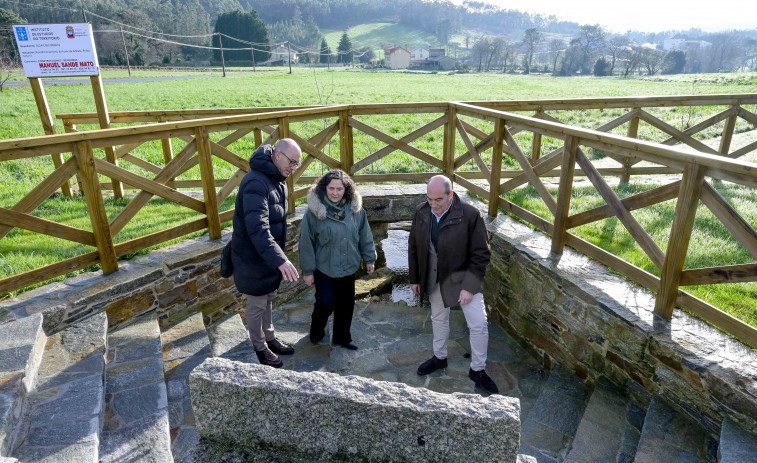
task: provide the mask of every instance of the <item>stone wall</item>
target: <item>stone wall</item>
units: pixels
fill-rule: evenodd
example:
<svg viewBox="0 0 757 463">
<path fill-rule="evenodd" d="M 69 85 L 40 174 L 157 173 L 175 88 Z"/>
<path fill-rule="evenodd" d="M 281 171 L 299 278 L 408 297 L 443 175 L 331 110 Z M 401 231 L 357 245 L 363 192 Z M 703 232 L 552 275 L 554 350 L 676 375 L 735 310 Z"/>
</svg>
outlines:
<svg viewBox="0 0 757 463">
<path fill-rule="evenodd" d="M 243 296 L 236 289 L 231 278 L 220 277 L 220 256 L 222 248 L 231 237 L 231 228 L 224 230 L 222 240 L 210 241 L 206 235 L 152 251 L 146 255 L 125 261 L 119 261 L 119 271 L 105 276 L 99 271 L 84 274 L 22 293 L 18 297 L 0 302 L 0 323 L 40 313 L 44 316 L 44 330 L 50 335 L 91 314 L 103 311 L 107 313 L 111 329 L 139 314 L 156 309 L 162 328 L 170 326 L 197 312 L 201 312 L 207 325 L 219 319 L 230 311 L 243 309 Z M 371 187 L 376 196 L 366 198 L 364 204 L 372 223 L 389 222 L 408 217 L 416 205 L 423 200 L 423 189 L 416 186 Z M 301 219 L 306 208 L 303 204 L 289 220 L 286 252 L 292 262 L 298 265 L 297 244 Z M 295 283 L 282 282 L 275 305 L 293 298 L 307 288 L 301 279 Z"/>
<path fill-rule="evenodd" d="M 515 337 L 549 368 L 559 364 L 571 369 L 590 384 L 602 376 L 626 388 L 644 403 L 654 394 L 701 423 L 715 435 L 719 433 L 724 416 L 731 416 L 748 429 L 757 432 L 757 352 L 676 308 L 672 320 L 665 320 L 653 314 L 654 294 L 612 274 L 603 266 L 567 248 L 562 256 L 550 255 L 551 241 L 549 237 L 507 217 L 500 216 L 488 224 L 492 239 L 492 259 L 485 282 L 485 298 L 492 318 Z"/>
</svg>

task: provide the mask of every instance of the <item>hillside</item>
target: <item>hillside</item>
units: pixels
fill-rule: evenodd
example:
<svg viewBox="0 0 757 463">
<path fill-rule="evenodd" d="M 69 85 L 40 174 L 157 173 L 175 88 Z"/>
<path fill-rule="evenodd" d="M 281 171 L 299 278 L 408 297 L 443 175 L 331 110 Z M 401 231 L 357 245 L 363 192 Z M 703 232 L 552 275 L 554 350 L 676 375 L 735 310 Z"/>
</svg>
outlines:
<svg viewBox="0 0 757 463">
<path fill-rule="evenodd" d="M 412 48 L 420 46 L 437 47 L 441 46 L 437 37 L 421 29 L 405 25 L 385 22 L 362 24 L 346 29 L 354 48 L 369 47 L 373 49 L 377 59 L 384 59 L 382 44 L 407 45 Z M 335 30 L 321 29 L 332 51 L 336 50 L 344 30 Z"/>
</svg>

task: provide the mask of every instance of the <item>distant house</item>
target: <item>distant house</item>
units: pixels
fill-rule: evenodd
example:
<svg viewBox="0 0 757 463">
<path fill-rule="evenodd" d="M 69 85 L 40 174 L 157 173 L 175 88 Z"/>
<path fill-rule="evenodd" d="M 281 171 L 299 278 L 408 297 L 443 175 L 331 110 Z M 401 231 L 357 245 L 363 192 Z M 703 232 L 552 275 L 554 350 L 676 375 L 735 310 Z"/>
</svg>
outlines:
<svg viewBox="0 0 757 463">
<path fill-rule="evenodd" d="M 707 49 L 708 48 L 712 46 L 712 43 L 707 41 L 701 40 L 692 40 L 686 42 L 686 46 L 689 48 Z"/>
<path fill-rule="evenodd" d="M 407 47 L 394 46 L 385 51 L 385 67 L 392 69 L 405 69 L 410 68 L 411 54 Z"/>
<path fill-rule="evenodd" d="M 291 59 L 291 63 L 294 64 L 298 62 L 298 58 L 297 53 L 288 49 L 281 45 L 271 50 L 271 57 L 264 63 L 271 65 L 278 64 L 289 65 L 289 59 Z"/>
<path fill-rule="evenodd" d="M 429 50 L 424 48 L 417 48 L 412 50 L 411 51 L 411 62 L 416 61 L 423 61 L 428 60 L 429 56 Z"/>
<path fill-rule="evenodd" d="M 663 43 L 663 50 L 667 50 L 678 49 L 683 48 L 686 44 L 686 37 L 679 35 L 674 36 L 666 38 Z"/>
<path fill-rule="evenodd" d="M 447 56 L 443 56 L 436 61 L 438 69 L 443 70 L 450 70 L 455 69 L 456 64 L 456 60 L 454 58 Z"/>
</svg>

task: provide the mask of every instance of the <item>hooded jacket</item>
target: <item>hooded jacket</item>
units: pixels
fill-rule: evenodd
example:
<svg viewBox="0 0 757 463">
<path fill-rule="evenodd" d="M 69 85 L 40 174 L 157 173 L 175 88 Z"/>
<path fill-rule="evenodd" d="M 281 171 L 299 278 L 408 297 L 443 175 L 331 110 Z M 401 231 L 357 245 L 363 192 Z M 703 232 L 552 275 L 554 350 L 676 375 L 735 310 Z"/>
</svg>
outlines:
<svg viewBox="0 0 757 463">
<path fill-rule="evenodd" d="M 286 242 L 287 195 L 286 178 L 281 174 L 272 159 L 274 148 L 270 145 L 262 145 L 253 154 L 250 159 L 251 170 L 243 178 L 239 187 L 233 219 L 233 234 L 232 257 L 234 268 L 234 281 L 237 288 L 241 293 L 255 296 L 259 296 L 270 293 L 277 289 L 282 279 L 281 273 L 277 268 L 287 260 L 283 250 Z"/>
<path fill-rule="evenodd" d="M 439 231 L 438 247 L 437 276 L 441 286 L 440 290 L 445 307 L 452 307 L 458 304 L 459 295 L 462 288 L 473 294 L 482 292 L 482 283 L 490 257 L 490 250 L 487 231 L 480 213 L 476 208 L 461 201 L 455 192 L 449 212 Z M 409 280 L 411 284 L 420 284 L 422 294 L 429 294 L 434 288 L 428 287 L 430 233 L 432 216 L 429 204 L 425 202 L 418 206 L 413 220 L 409 237 L 408 255 L 409 267 Z"/>
<path fill-rule="evenodd" d="M 366 212 L 362 207 L 362 199 L 357 191 L 353 191 L 353 198 L 345 211 L 345 219 L 339 220 L 328 216 L 326 207 L 313 186 L 310 191 L 307 198 L 308 209 L 303 218 L 300 231 L 299 248 L 300 265 L 303 275 L 312 275 L 316 269 L 332 278 L 340 278 L 356 273 L 362 259 L 368 264 L 373 264 L 376 259 L 375 247 Z"/>
</svg>

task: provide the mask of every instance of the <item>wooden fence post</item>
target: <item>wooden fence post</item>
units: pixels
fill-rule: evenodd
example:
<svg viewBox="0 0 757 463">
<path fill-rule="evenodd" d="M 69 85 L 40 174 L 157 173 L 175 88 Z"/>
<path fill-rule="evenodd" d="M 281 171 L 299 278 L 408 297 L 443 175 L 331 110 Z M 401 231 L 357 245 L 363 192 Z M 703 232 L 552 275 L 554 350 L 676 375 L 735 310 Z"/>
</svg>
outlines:
<svg viewBox="0 0 757 463">
<path fill-rule="evenodd" d="M 86 141 L 74 143 L 74 154 L 79 170 L 79 177 L 82 183 L 82 191 L 85 198 L 101 266 L 104 274 L 109 274 L 118 270 L 118 266 L 113 242 L 97 173 L 95 168 L 91 142 Z"/>
<path fill-rule="evenodd" d="M 344 110 L 340 112 L 339 126 L 340 134 L 340 153 L 341 169 L 349 174 L 353 164 L 354 164 L 353 129 L 349 124 L 349 110 Z"/>
<path fill-rule="evenodd" d="M 263 140 L 262 137 L 262 132 L 260 128 L 255 128 L 254 130 L 253 128 L 254 139 L 255 149 L 262 145 Z"/>
<path fill-rule="evenodd" d="M 723 130 L 719 147 L 719 153 L 724 156 L 728 156 L 736 122 L 739 114 L 738 107 L 732 107 L 734 110 L 733 114 L 727 118 Z"/>
<path fill-rule="evenodd" d="M 488 215 L 492 217 L 496 217 L 498 213 L 498 205 L 500 185 L 504 138 L 505 126 L 505 119 L 498 118 L 495 122 L 495 140 L 493 148 L 490 182 L 489 205 Z"/>
<path fill-rule="evenodd" d="M 54 135 L 55 131 L 54 122 L 48 105 L 44 88 L 39 78 L 29 78 L 31 86 L 45 135 Z M 51 155 L 53 164 L 56 169 L 63 165 L 63 157 L 61 153 Z M 61 186 L 62 193 L 68 197 L 73 197 L 73 192 L 68 181 Z"/>
<path fill-rule="evenodd" d="M 660 290 L 656 299 L 654 312 L 662 317 L 667 319 L 671 318 L 679 287 L 683 267 L 686 256 L 697 209 L 700 199 L 705 168 L 689 163 L 684 170 L 676 206 L 675 218 L 672 227 L 660 279 Z"/>
<path fill-rule="evenodd" d="M 217 193 L 215 187 L 215 183 L 209 135 L 206 127 L 201 126 L 195 129 L 195 140 L 196 142 L 202 181 L 209 236 L 213 240 L 221 238 L 221 234 L 220 219 L 218 210 Z"/>
<path fill-rule="evenodd" d="M 101 76 L 98 75 L 90 77 L 94 95 L 100 128 L 105 129 L 110 128 L 110 123 L 109 114 L 105 97 Z M 123 184 L 115 179 L 111 179 L 113 189 L 114 197 L 118 199 L 124 198 Z M 107 161 L 117 166 L 118 162 L 113 147 L 104 147 Z"/>
<path fill-rule="evenodd" d="M 638 129 L 640 120 L 638 116 L 639 108 L 634 108 L 633 110 L 637 115 L 630 120 L 627 132 L 627 138 L 638 138 Z M 630 168 L 634 165 L 628 162 L 623 162 L 623 168 L 624 170 L 619 179 L 620 183 L 628 183 L 630 180 Z"/>
<path fill-rule="evenodd" d="M 288 193 L 287 197 L 288 207 L 288 213 L 293 214 L 295 211 L 294 186 L 294 178 L 291 174 L 286 180 Z M 290 134 L 289 121 L 288 117 L 284 117 L 279 119 L 279 140 L 286 138 L 289 138 Z"/>
<path fill-rule="evenodd" d="M 562 254 L 565 246 L 567 231 L 567 220 L 569 215 L 570 203 L 578 145 L 578 138 L 569 135 L 565 139 L 562 165 L 560 175 L 560 179 L 552 240 L 551 251 L 556 254 Z"/>
<path fill-rule="evenodd" d="M 65 133 L 73 133 L 77 132 L 76 125 L 68 121 L 64 121 L 64 129 Z M 76 174 L 78 190 L 80 194 L 83 194 L 83 183 L 79 173 Z M 73 188 L 70 189 L 73 196 L 73 192 L 74 194 Z"/>
<path fill-rule="evenodd" d="M 455 142 L 457 118 L 457 109 L 452 104 L 448 104 L 448 116 L 444 126 L 443 155 L 443 161 L 444 171 L 446 175 L 450 180 L 454 181 Z"/>
<path fill-rule="evenodd" d="M 164 138 L 160 140 L 165 164 L 167 165 L 173 158 L 172 142 L 170 138 Z M 166 185 L 174 189 L 175 183 L 173 178 L 166 182 Z M 165 118 L 161 116 L 157 119 L 159 123 L 165 122 Z"/>
<path fill-rule="evenodd" d="M 541 153 L 542 135 L 539 133 L 533 132 L 532 147 L 531 164 L 535 163 L 539 160 Z M 536 118 L 541 118 L 545 114 L 543 110 L 539 109 L 534 116 Z"/>
</svg>

